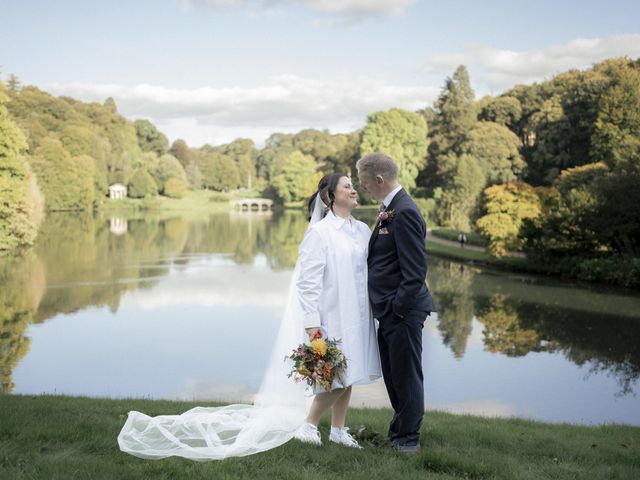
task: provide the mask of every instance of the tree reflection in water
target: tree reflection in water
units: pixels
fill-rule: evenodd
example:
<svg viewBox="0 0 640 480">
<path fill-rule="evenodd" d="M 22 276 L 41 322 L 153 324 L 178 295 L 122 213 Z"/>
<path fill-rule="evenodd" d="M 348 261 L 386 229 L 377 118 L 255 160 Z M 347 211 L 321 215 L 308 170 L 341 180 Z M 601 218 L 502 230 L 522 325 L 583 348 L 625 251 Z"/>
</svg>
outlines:
<svg viewBox="0 0 640 480">
<path fill-rule="evenodd" d="M 443 337 L 443 343 L 449 346 L 456 358 L 464 356 L 465 345 L 470 334 L 473 316 L 483 325 L 483 343 L 487 351 L 514 357 L 524 356 L 531 352 L 561 352 L 567 359 L 580 366 L 587 365 L 592 373 L 605 372 L 615 377 L 620 389 L 618 395 L 631 395 L 640 375 L 640 345 L 637 341 L 640 336 L 640 301 L 628 292 L 613 291 L 608 293 L 594 287 L 577 287 L 524 276 L 511 276 L 462 265 L 436 258 L 430 258 L 429 285 L 436 299 L 439 321 L 438 327 Z"/>
</svg>

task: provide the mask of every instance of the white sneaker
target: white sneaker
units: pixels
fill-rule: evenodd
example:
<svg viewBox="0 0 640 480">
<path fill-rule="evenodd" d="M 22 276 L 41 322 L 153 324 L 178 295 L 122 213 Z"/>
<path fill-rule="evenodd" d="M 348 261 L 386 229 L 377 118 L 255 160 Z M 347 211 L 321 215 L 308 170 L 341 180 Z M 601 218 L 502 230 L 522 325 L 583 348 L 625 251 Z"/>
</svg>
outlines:
<svg viewBox="0 0 640 480">
<path fill-rule="evenodd" d="M 331 427 L 331 431 L 329 439 L 332 442 L 347 446 L 352 448 L 363 449 L 358 443 L 348 432 L 349 429 L 345 427 L 341 428 Z"/>
<path fill-rule="evenodd" d="M 305 422 L 298 430 L 294 436 L 298 440 L 303 442 L 312 444 L 320 446 L 322 445 L 320 433 L 316 426 Z"/>
</svg>

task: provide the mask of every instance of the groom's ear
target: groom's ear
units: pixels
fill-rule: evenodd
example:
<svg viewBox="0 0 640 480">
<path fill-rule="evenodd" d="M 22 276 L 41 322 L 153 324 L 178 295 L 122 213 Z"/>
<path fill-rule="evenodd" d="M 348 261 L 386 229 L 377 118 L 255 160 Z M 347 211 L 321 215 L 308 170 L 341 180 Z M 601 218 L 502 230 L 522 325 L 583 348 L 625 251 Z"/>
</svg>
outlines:
<svg viewBox="0 0 640 480">
<path fill-rule="evenodd" d="M 382 185 L 384 182 L 384 177 L 380 175 L 376 175 L 376 182 L 378 185 Z"/>
</svg>

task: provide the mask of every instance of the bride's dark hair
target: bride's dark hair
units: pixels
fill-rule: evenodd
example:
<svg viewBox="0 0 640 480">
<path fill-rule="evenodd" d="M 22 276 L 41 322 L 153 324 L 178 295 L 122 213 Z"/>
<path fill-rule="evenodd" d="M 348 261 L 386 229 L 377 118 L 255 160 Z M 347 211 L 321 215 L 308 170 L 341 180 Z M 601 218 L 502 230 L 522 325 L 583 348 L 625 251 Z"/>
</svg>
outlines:
<svg viewBox="0 0 640 480">
<path fill-rule="evenodd" d="M 339 172 L 325 175 L 319 182 L 317 189 L 308 200 L 308 206 L 309 220 L 310 218 L 315 206 L 316 197 L 319 192 L 322 202 L 332 210 L 335 197 L 335 192 L 340 178 L 348 176 L 343 173 Z"/>
</svg>

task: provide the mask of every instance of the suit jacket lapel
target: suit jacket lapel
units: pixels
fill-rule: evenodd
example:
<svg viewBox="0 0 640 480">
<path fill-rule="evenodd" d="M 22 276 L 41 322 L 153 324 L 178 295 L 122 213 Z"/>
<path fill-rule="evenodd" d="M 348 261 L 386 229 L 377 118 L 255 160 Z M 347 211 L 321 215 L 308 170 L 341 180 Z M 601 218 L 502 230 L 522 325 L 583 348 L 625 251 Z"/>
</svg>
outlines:
<svg viewBox="0 0 640 480">
<path fill-rule="evenodd" d="M 391 211 L 395 206 L 400 198 L 406 195 L 405 189 L 401 189 L 393 198 L 389 205 L 385 209 L 384 211 Z M 380 228 L 380 223 L 377 217 L 376 219 L 376 223 L 373 231 L 369 241 L 369 252 L 373 244 L 378 235 Z"/>
<path fill-rule="evenodd" d="M 406 195 L 407 195 L 405 190 L 403 189 L 402 189 L 398 191 L 398 192 L 393 198 L 389 205 L 386 207 L 385 211 L 392 211 L 400 199 Z"/>
</svg>

